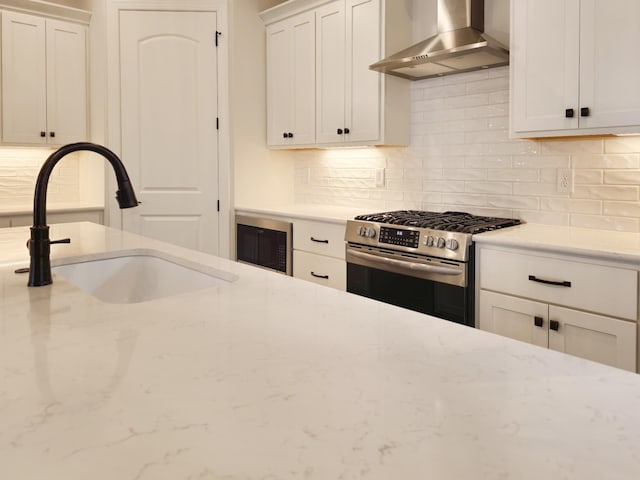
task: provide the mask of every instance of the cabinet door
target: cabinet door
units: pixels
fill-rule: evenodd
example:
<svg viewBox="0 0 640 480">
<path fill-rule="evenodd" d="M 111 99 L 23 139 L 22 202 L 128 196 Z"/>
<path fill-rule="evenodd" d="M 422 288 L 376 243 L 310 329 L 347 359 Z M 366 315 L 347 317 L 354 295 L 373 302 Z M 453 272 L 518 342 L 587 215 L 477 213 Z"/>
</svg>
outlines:
<svg viewBox="0 0 640 480">
<path fill-rule="evenodd" d="M 500 335 L 528 343 L 544 347 L 548 347 L 548 304 L 481 290 L 479 302 L 479 328 Z"/>
<path fill-rule="evenodd" d="M 579 69 L 580 0 L 512 0 L 511 5 L 511 129 L 514 134 L 529 132 L 533 133 L 552 130 L 564 130 L 577 128 L 580 114 L 578 97 Z M 566 109 L 573 109 L 573 117 L 567 117 Z"/>
<path fill-rule="evenodd" d="M 2 12 L 2 142 L 15 143 L 46 144 L 46 75 L 45 20 L 39 17 L 11 12 Z"/>
<path fill-rule="evenodd" d="M 605 2 L 593 0 L 581 0 L 580 57 L 580 108 L 589 108 L 589 116 L 580 117 L 580 128 L 595 128 L 640 125 L 640 62 L 636 61 L 640 56 L 640 3 L 636 0 L 609 0 Z"/>
<path fill-rule="evenodd" d="M 317 81 L 316 96 L 316 143 L 335 143 L 344 141 L 344 128 L 348 128 L 345 122 L 345 57 L 346 53 L 345 32 L 345 7 L 344 0 L 339 0 L 330 3 L 316 10 L 316 77 Z"/>
<path fill-rule="evenodd" d="M 345 135 L 345 142 L 356 142 L 377 141 L 380 136 L 381 82 L 381 74 L 369 69 L 369 65 L 378 61 L 381 57 L 381 43 L 380 0 L 348 0 L 346 11 L 346 86 L 345 109 L 345 126 L 349 129 L 349 133 Z"/>
<path fill-rule="evenodd" d="M 267 29 L 267 78 L 268 144 L 274 146 L 312 144 L 315 138 L 315 56 L 314 52 L 315 32 L 315 12 L 307 12 L 271 25 Z"/>
<path fill-rule="evenodd" d="M 609 317 L 581 312 L 575 310 L 554 306 L 549 306 L 549 321 L 558 322 L 556 330 L 554 326 L 549 330 L 549 348 L 598 362 L 636 372 L 636 323 L 614 319 Z"/>
<path fill-rule="evenodd" d="M 47 143 L 64 144 L 87 140 L 87 95 L 86 28 L 81 25 L 47 19 L 46 26 L 47 90 Z"/>
</svg>

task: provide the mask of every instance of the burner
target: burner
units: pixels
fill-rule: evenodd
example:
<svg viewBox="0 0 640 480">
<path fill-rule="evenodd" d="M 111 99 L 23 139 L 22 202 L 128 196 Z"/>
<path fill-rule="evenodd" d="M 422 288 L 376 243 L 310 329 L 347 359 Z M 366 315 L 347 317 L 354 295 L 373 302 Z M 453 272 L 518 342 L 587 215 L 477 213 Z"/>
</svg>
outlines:
<svg viewBox="0 0 640 480">
<path fill-rule="evenodd" d="M 409 210 L 400 210 L 395 211 L 356 216 L 354 220 L 360 220 L 397 225 L 401 225 L 445 231 L 458 232 L 474 234 L 520 224 L 519 220 L 506 218 L 478 216 L 463 212 L 448 211 L 446 212 L 436 212 Z"/>
</svg>

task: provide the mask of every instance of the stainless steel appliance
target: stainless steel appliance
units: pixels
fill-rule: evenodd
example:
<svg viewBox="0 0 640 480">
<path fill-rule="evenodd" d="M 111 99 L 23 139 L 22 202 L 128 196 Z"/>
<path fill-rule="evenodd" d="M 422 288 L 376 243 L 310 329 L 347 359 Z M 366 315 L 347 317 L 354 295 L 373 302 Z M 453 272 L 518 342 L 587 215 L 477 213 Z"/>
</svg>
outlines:
<svg viewBox="0 0 640 480">
<path fill-rule="evenodd" d="M 292 275 L 292 223 L 274 219 L 242 215 L 236 215 L 236 258 L 238 262 L 250 264 L 289 275 Z"/>
<path fill-rule="evenodd" d="M 347 291 L 470 326 L 474 326 L 474 251 L 472 239 L 473 234 L 520 224 L 518 219 L 478 216 L 460 212 L 435 212 L 408 210 L 402 210 L 366 215 L 361 215 L 347 221 L 346 232 Z"/>
</svg>

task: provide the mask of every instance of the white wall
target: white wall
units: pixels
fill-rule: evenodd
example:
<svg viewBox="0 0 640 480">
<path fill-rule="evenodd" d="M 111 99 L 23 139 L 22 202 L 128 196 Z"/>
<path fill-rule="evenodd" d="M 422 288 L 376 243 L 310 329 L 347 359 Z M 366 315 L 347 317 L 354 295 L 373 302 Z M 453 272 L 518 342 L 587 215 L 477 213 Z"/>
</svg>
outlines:
<svg viewBox="0 0 640 480">
<path fill-rule="evenodd" d="M 264 26 L 258 14 L 262 9 L 268 8 L 279 2 L 272 0 L 245 0 L 232 2 L 232 44 L 230 57 L 231 67 L 231 78 L 230 85 L 231 93 L 232 129 L 231 150 L 234 184 L 234 200 L 236 206 L 273 205 L 293 202 L 294 162 L 291 152 L 273 151 L 266 148 L 266 96 L 265 31 Z"/>
</svg>

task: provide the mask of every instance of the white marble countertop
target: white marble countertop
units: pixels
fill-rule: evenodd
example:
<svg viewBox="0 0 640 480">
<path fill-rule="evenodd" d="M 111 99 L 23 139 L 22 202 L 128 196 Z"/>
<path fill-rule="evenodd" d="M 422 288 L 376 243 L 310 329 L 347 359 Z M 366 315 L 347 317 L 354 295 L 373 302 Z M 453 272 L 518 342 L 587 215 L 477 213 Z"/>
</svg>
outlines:
<svg viewBox="0 0 640 480">
<path fill-rule="evenodd" d="M 103 303 L 56 276 L 51 286 L 26 288 L 26 276 L 13 273 L 14 267 L 26 264 L 27 227 L 0 230 L 0 309 L 0 477 L 31 480 L 296 479 L 515 479 L 636 480 L 640 475 L 640 376 L 310 283 L 88 223 L 52 225 L 52 237 L 71 236 L 73 244 L 52 246 L 54 263 L 68 255 L 84 255 L 138 248 L 154 249 L 237 275 L 238 280 L 228 285 L 143 303 L 124 305 Z"/>
<path fill-rule="evenodd" d="M 636 233 L 589 229 L 576 227 L 535 224 L 522 224 L 517 226 L 474 235 L 473 240 L 479 244 L 531 249 L 542 251 L 576 255 L 583 255 L 594 259 L 615 260 L 636 264 L 640 264 L 640 234 Z"/>
</svg>

